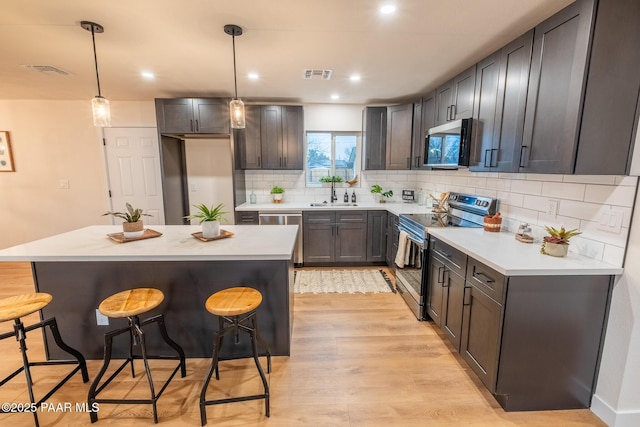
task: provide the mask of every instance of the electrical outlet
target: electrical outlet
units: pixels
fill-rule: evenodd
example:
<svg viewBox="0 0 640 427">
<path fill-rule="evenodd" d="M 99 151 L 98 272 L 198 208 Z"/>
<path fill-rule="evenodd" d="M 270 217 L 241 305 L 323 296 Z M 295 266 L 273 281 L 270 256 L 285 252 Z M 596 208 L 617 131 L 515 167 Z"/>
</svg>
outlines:
<svg viewBox="0 0 640 427">
<path fill-rule="evenodd" d="M 97 310 L 96 308 L 96 315 L 97 325 L 102 326 L 108 326 L 109 324 L 109 318 L 101 313 L 98 308 Z"/>
<path fill-rule="evenodd" d="M 553 217 L 554 219 L 557 215 L 558 209 L 558 200 L 555 200 L 549 199 L 547 203 L 547 213 L 548 215 Z"/>
<path fill-rule="evenodd" d="M 59 188 L 62 189 L 69 189 L 70 187 L 69 180 L 67 179 L 60 179 L 59 182 Z"/>
</svg>

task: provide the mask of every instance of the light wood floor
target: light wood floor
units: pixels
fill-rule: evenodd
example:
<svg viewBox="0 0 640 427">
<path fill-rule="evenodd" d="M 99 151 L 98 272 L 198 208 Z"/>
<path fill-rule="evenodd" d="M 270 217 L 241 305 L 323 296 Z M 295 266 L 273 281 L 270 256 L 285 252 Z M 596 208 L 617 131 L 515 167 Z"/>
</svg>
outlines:
<svg viewBox="0 0 640 427">
<path fill-rule="evenodd" d="M 207 408 L 209 425 L 222 426 L 480 426 L 606 426 L 589 410 L 505 413 L 447 342 L 443 335 L 430 322 L 417 322 L 398 294 L 336 294 L 314 295 L 305 294 L 295 296 L 295 315 L 291 357 L 275 357 L 270 377 L 271 393 L 271 418 L 264 417 L 264 401 L 241 402 Z M 187 359 L 187 377 L 174 379 L 158 403 L 160 426 L 200 426 L 198 401 L 201 384 L 209 359 Z M 244 360 L 221 364 L 221 381 L 212 380 L 208 398 L 235 393 L 260 393 L 260 385 L 254 366 Z M 99 410 L 99 425 L 126 426 L 153 425 L 150 406 L 104 405 Z M 31 292 L 33 287 L 29 265 L 25 263 L 0 263 L 0 297 Z M 88 413 L 64 412 L 39 413 L 40 426 L 90 426 Z M 123 371 L 110 393 L 146 398 L 148 391 L 144 376 L 130 377 L 130 372 Z M 49 402 L 85 402 L 88 387 L 77 375 L 51 398 Z M 22 364 L 16 341 L 10 338 L 0 342 L 0 374 L 4 376 Z M 0 388 L 0 402 L 29 402 L 22 375 Z M 63 374 L 64 368 L 34 368 L 36 390 L 45 390 Z M 0 414 L 0 426 L 34 426 L 31 414 Z M 29 356 L 33 360 L 43 356 L 42 338 L 37 331 L 28 336 Z M 172 368 L 164 361 L 153 361 L 154 380 L 160 383 Z M 101 365 L 101 361 L 88 361 L 89 374 L 92 379 Z M 0 333 L 12 330 L 11 322 L 0 323 Z M 26 324 L 39 320 L 36 314 L 24 319 Z"/>
</svg>

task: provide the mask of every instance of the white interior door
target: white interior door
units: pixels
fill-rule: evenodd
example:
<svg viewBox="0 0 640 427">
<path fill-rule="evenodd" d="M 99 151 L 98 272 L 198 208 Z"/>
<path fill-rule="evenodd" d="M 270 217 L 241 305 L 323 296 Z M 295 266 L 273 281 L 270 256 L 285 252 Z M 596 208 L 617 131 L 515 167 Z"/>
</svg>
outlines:
<svg viewBox="0 0 640 427">
<path fill-rule="evenodd" d="M 144 224 L 165 224 L 162 192 L 160 164 L 157 132 L 156 128 L 104 128 L 106 157 L 111 195 L 111 208 L 115 211 L 123 211 L 127 202 L 135 208 L 142 208 L 145 213 L 152 215 L 151 217 L 143 217 Z"/>
</svg>

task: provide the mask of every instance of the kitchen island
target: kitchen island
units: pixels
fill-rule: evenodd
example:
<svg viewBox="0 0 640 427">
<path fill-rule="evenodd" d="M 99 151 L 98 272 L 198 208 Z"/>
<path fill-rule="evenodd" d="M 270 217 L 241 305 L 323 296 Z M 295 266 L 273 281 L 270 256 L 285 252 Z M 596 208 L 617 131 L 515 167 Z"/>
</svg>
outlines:
<svg viewBox="0 0 640 427">
<path fill-rule="evenodd" d="M 234 236 L 204 243 L 190 235 L 201 230 L 199 226 L 168 226 L 154 225 L 149 227 L 163 234 L 159 237 L 122 243 L 110 239 L 107 235 L 121 231 L 121 226 L 92 226 L 9 248 L 0 251 L 0 261 L 27 261 L 31 263 L 36 291 L 53 294 L 53 301 L 41 311 L 43 318 L 55 316 L 65 341 L 89 359 L 103 359 L 104 332 L 126 326 L 126 319 L 105 319 L 96 310 L 103 299 L 117 292 L 136 287 L 153 287 L 162 290 L 166 298 L 160 306 L 142 318 L 164 312 L 168 334 L 183 347 L 187 357 L 211 357 L 213 346 L 212 337 L 219 320 L 205 309 L 205 301 L 214 292 L 234 286 L 250 286 L 261 292 L 263 300 L 258 310 L 260 333 L 270 346 L 273 355 L 289 356 L 293 306 L 293 271 L 292 256 L 298 230 L 298 226 L 221 226 Z M 222 358 L 250 355 L 250 342 L 242 336 L 239 344 L 225 347 Z M 150 352 L 161 354 L 170 352 L 152 326 L 147 343 Z M 45 347 L 48 357 L 52 359 L 67 357 L 54 346 L 47 345 L 53 337 L 45 336 Z M 124 335 L 120 342 L 114 342 L 114 357 L 126 357 L 127 339 Z"/>
</svg>

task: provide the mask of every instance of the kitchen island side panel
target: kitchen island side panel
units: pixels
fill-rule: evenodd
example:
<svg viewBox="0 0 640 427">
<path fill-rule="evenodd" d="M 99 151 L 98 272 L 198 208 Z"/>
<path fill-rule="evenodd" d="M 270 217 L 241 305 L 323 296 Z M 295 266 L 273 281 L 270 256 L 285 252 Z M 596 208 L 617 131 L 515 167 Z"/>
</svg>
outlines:
<svg viewBox="0 0 640 427">
<path fill-rule="evenodd" d="M 109 319 L 109 325 L 97 325 L 96 311 L 101 301 L 114 293 L 137 287 L 152 287 L 161 290 L 165 297 L 163 303 L 151 312 L 140 315 L 141 320 L 163 312 L 169 335 L 184 349 L 186 357 L 209 358 L 213 354 L 213 334 L 218 328 L 218 318 L 205 310 L 205 301 L 213 293 L 230 287 L 249 286 L 261 292 L 263 299 L 257 311 L 259 332 L 271 348 L 272 355 L 289 356 L 293 313 L 293 266 L 290 260 L 255 260 L 251 261 L 171 261 L 127 262 L 123 261 L 103 262 L 32 262 L 36 291 L 50 293 L 54 300 L 42 310 L 43 318 L 56 317 L 63 339 L 72 347 L 77 349 L 88 359 L 103 359 L 104 333 L 127 325 L 127 319 Z M 175 355 L 161 339 L 156 325 L 145 326 L 148 353 L 159 355 Z M 240 344 L 232 344 L 234 340 L 225 340 L 221 354 L 223 358 L 245 357 L 251 355 L 248 334 L 240 334 Z M 52 344 L 53 340 L 48 331 L 44 346 L 49 359 L 67 359 L 68 355 Z M 114 339 L 114 359 L 127 357 L 128 338 L 126 333 Z"/>
<path fill-rule="evenodd" d="M 611 276 L 548 276 L 544 277 L 509 277 L 496 394 L 496 398 L 506 411 L 589 408 L 595 387 L 605 330 L 612 284 Z"/>
</svg>

